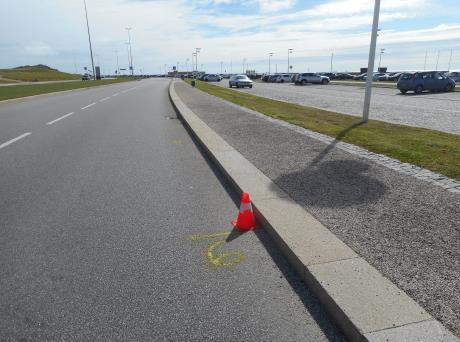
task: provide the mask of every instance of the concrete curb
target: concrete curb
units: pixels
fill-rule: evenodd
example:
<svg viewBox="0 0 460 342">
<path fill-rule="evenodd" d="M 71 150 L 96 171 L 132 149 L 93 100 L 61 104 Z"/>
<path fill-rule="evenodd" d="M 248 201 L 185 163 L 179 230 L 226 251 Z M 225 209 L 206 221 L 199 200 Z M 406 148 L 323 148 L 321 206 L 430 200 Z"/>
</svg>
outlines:
<svg viewBox="0 0 460 342">
<path fill-rule="evenodd" d="M 251 194 L 253 206 L 257 219 L 272 237 L 290 263 L 303 279 L 308 287 L 313 290 L 334 322 L 351 341 L 369 341 L 373 342 L 394 341 L 412 341 L 449 342 L 460 341 L 431 316 L 404 292 L 398 288 L 334 235 L 323 225 L 293 200 L 282 190 L 209 127 L 181 101 L 175 90 L 175 81 L 171 81 L 169 92 L 170 99 L 179 116 L 191 134 L 200 145 L 237 192 L 247 191 Z"/>
<path fill-rule="evenodd" d="M 83 91 L 101 87 L 103 87 L 115 85 L 123 83 L 133 82 L 134 80 L 132 81 L 122 82 L 106 84 L 102 85 L 97 85 L 92 87 L 80 88 L 62 91 L 59 91 L 47 93 L 35 95 L 22 97 L 13 99 L 3 100 L 0 101 L 0 105 L 5 104 L 19 102 L 31 100 L 38 98 L 56 95 L 59 94 L 74 92 Z"/>
</svg>

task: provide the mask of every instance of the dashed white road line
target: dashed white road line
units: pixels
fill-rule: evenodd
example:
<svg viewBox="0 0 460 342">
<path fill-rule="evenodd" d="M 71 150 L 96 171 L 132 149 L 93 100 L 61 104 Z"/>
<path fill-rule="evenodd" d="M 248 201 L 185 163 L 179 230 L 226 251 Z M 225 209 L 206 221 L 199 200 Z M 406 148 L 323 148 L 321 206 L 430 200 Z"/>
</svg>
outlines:
<svg viewBox="0 0 460 342">
<path fill-rule="evenodd" d="M 97 103 L 92 103 L 86 106 L 81 108 L 81 110 L 84 110 L 95 105 Z"/>
<path fill-rule="evenodd" d="M 100 100 L 99 101 L 99 102 L 103 102 L 109 99 L 110 99 L 110 97 L 106 97 Z"/>
<path fill-rule="evenodd" d="M 26 137 L 32 133 L 30 131 L 19 136 L 4 143 L 0 145 L 0 149 L 2 149 L 7 146 L 17 141 Z"/>
<path fill-rule="evenodd" d="M 74 112 L 71 112 L 56 119 L 47 123 L 47 125 L 51 125 L 65 118 L 74 114 Z"/>
<path fill-rule="evenodd" d="M 116 93 L 111 96 L 114 97 L 115 97 L 119 95 L 121 93 Z"/>
</svg>

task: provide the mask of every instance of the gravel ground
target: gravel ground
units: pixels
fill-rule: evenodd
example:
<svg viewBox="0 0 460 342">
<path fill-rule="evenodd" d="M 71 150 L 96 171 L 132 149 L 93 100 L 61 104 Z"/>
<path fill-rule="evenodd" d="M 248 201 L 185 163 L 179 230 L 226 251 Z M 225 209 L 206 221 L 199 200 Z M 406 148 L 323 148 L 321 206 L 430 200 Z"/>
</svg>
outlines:
<svg viewBox="0 0 460 342">
<path fill-rule="evenodd" d="M 412 177 L 394 171 L 327 145 L 319 141 L 272 123 L 229 105 L 225 101 L 196 90 L 182 82 L 175 86 L 178 93 L 188 106 L 212 128 L 285 191 L 359 254 L 411 296 L 415 300 L 456 334 L 460 337 L 460 196 Z"/>
<path fill-rule="evenodd" d="M 419 95 L 410 94 L 401 95 L 397 89 L 374 88 L 371 106 L 371 119 L 432 129 L 453 133 L 460 134 L 460 92 L 442 93 L 426 93 Z M 310 106 L 347 114 L 361 116 L 364 97 L 364 87 L 332 85 L 323 86 L 317 85 L 296 86 L 292 84 L 285 84 L 263 83 L 258 82 L 252 89 L 245 88 L 241 91 L 264 97 Z M 214 84 L 228 87 L 228 82 L 224 81 Z"/>
</svg>

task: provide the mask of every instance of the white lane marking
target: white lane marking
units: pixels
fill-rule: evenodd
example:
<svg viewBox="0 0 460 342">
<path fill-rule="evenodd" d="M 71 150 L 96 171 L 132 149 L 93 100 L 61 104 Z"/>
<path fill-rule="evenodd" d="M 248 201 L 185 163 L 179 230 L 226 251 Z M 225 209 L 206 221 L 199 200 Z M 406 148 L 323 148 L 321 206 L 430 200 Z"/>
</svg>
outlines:
<svg viewBox="0 0 460 342">
<path fill-rule="evenodd" d="M 31 132 L 27 132 L 27 133 L 21 135 L 4 143 L 0 145 L 0 149 L 1 149 L 17 141 L 26 137 L 31 134 Z"/>
<path fill-rule="evenodd" d="M 100 100 L 99 101 L 99 102 L 103 102 L 109 99 L 110 99 L 110 97 L 106 97 Z"/>
<path fill-rule="evenodd" d="M 74 112 L 71 112 L 56 119 L 47 123 L 47 125 L 51 125 L 65 118 L 74 114 Z"/>
<path fill-rule="evenodd" d="M 97 103 L 92 103 L 86 106 L 81 108 L 81 110 L 84 110 L 95 105 Z"/>
<path fill-rule="evenodd" d="M 114 97 L 115 97 L 119 95 L 121 93 L 116 93 L 111 96 Z"/>
</svg>

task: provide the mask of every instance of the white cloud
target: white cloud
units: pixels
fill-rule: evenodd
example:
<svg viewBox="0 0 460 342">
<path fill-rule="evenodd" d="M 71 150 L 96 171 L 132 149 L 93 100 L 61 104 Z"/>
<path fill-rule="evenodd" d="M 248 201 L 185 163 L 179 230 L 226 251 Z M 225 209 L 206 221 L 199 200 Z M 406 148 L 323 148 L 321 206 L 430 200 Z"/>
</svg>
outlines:
<svg viewBox="0 0 460 342">
<path fill-rule="evenodd" d="M 291 8 L 295 5 L 296 1 L 297 0 L 256 0 L 262 11 L 263 12 L 274 12 L 282 10 L 290 9 Z"/>
<path fill-rule="evenodd" d="M 55 55 L 58 53 L 52 47 L 45 43 L 40 41 L 35 41 L 24 45 L 23 48 L 26 54 L 32 55 L 35 56 L 50 56 Z"/>
</svg>

